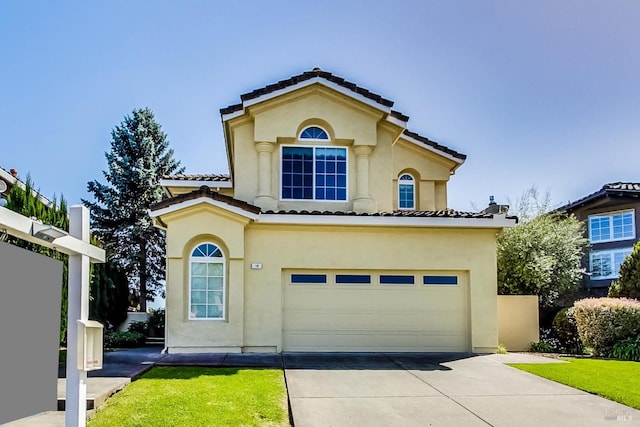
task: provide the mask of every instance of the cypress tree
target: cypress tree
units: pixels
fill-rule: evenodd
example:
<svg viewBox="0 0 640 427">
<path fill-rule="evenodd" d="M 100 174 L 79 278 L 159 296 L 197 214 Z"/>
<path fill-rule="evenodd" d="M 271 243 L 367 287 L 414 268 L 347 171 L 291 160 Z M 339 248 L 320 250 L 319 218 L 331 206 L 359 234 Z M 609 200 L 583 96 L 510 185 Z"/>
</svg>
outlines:
<svg viewBox="0 0 640 427">
<path fill-rule="evenodd" d="M 165 237 L 162 231 L 154 227 L 147 210 L 150 205 L 163 199 L 164 195 L 159 185 L 159 181 L 163 175 L 183 172 L 179 162 L 174 159 L 166 135 L 156 121 L 151 109 L 136 109 L 112 130 L 111 150 L 105 153 L 107 168 L 103 173 L 106 183 L 95 180 L 88 183 L 88 190 L 95 198 L 95 202 L 83 201 L 92 211 L 92 228 L 96 236 L 102 241 L 109 256 L 127 275 L 130 289 L 137 297 L 140 311 L 146 311 L 146 302 L 158 294 L 164 280 L 164 259 Z"/>
</svg>

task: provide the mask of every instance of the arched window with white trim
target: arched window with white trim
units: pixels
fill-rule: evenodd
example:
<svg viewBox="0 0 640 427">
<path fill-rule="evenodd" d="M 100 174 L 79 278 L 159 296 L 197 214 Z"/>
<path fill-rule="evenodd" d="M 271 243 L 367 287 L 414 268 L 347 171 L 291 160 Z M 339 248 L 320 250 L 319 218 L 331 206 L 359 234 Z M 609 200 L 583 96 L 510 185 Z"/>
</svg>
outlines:
<svg viewBox="0 0 640 427">
<path fill-rule="evenodd" d="M 322 128 L 318 126 L 308 126 L 302 130 L 299 136 L 299 140 L 320 140 L 327 141 L 330 139 L 328 133 Z"/>
<path fill-rule="evenodd" d="M 226 305 L 225 277 L 226 265 L 224 253 L 218 246 L 212 243 L 201 243 L 190 254 L 189 289 L 189 319 L 225 319 Z"/>
<path fill-rule="evenodd" d="M 400 210 L 405 210 L 415 209 L 416 202 L 415 199 L 415 181 L 412 175 L 408 174 L 402 174 L 398 180 L 398 206 Z"/>
</svg>

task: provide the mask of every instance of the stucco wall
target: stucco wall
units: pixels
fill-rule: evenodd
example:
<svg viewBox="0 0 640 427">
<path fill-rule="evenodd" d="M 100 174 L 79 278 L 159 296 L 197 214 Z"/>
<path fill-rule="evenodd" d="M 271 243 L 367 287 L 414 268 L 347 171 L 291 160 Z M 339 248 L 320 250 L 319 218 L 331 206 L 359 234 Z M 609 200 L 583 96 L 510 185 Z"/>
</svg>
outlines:
<svg viewBox="0 0 640 427">
<path fill-rule="evenodd" d="M 499 295 L 497 300 L 498 314 L 498 337 L 499 343 L 504 345 L 510 351 L 529 351 L 530 343 L 539 341 L 539 322 L 538 297 L 534 295 Z"/>
<path fill-rule="evenodd" d="M 407 227 L 373 227 L 302 225 L 268 225 L 250 222 L 245 218 L 229 214 L 218 208 L 209 207 L 200 209 L 191 207 L 189 216 L 176 213 L 162 218 L 168 224 L 167 271 L 167 344 L 170 352 L 189 351 L 282 351 L 282 306 L 283 302 L 282 271 L 288 269 L 413 270 L 435 270 L 468 271 L 469 291 L 470 350 L 478 352 L 493 352 L 498 342 L 496 307 L 495 229 L 446 229 Z M 224 320 L 188 320 L 188 253 L 196 244 L 205 241 L 212 241 L 223 248 L 228 259 L 228 318 Z M 262 264 L 262 269 L 251 269 L 252 262 Z"/>
<path fill-rule="evenodd" d="M 415 172 L 418 183 L 418 210 L 446 209 L 446 187 L 454 162 L 404 140 L 400 135 L 403 129 L 385 122 L 383 114 L 377 110 L 324 88 L 306 88 L 292 94 L 251 107 L 247 115 L 230 120 L 229 127 L 232 137 L 234 169 L 234 197 L 270 209 L 298 209 L 343 211 L 358 210 L 359 205 L 353 202 L 358 196 L 357 146 L 368 146 L 371 150 L 368 155 L 367 186 L 371 202 L 366 204 L 368 212 L 397 210 L 397 178 L 399 173 L 408 168 Z M 305 201 L 280 201 L 280 167 L 281 145 L 328 145 L 348 147 L 348 200 L 343 202 Z M 264 198 L 260 198 L 259 158 L 256 143 L 272 144 L 261 147 L 271 152 L 268 156 L 271 204 L 265 205 Z M 330 136 L 331 142 L 316 141 L 311 143 L 297 140 L 299 132 L 308 125 L 322 126 Z"/>
</svg>

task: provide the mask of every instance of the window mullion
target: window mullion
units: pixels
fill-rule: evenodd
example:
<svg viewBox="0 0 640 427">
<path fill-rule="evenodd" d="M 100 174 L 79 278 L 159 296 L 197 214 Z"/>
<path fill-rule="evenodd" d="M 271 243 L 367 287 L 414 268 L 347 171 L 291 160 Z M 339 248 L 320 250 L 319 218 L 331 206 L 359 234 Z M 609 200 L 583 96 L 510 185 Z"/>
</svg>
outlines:
<svg viewBox="0 0 640 427">
<path fill-rule="evenodd" d="M 316 173 L 316 147 L 312 147 L 312 161 L 313 165 L 312 172 L 312 200 L 317 200 L 316 195 L 316 178 L 317 180 Z"/>
</svg>

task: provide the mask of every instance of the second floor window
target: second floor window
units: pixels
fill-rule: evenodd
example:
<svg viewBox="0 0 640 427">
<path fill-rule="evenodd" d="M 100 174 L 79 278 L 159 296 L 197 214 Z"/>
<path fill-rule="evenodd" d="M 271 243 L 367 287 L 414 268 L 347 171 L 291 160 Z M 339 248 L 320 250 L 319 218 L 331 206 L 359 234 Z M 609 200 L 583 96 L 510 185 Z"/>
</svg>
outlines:
<svg viewBox="0 0 640 427">
<path fill-rule="evenodd" d="M 408 174 L 404 174 L 399 177 L 398 184 L 398 195 L 399 209 L 415 209 L 415 183 L 414 178 Z"/>
<path fill-rule="evenodd" d="M 631 239 L 635 238 L 634 211 L 631 210 L 605 214 L 595 215 L 589 216 L 589 237 L 591 243 L 596 243 L 610 241 Z"/>
<path fill-rule="evenodd" d="M 337 147 L 298 147 L 284 146 L 282 150 L 281 179 L 281 199 L 286 200 L 314 200 L 347 201 L 347 148 Z"/>
</svg>

